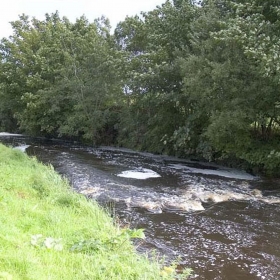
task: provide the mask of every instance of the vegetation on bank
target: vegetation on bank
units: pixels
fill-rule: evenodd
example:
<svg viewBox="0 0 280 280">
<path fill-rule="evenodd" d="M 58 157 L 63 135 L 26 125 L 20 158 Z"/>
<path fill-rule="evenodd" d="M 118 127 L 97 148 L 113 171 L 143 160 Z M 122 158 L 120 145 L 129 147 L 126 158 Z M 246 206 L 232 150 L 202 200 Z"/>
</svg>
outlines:
<svg viewBox="0 0 280 280">
<path fill-rule="evenodd" d="M 163 153 L 186 157 L 194 157 L 211 161 L 223 161 L 275 176 L 280 176 L 280 100 L 279 96 L 280 82 L 280 2 L 276 0 L 205 0 L 201 1 L 187 0 L 167 0 L 164 4 L 138 16 L 132 16 L 119 23 L 112 35 L 108 18 L 102 18 L 90 23 L 84 16 L 72 23 L 65 17 L 61 18 L 57 12 L 40 20 L 23 15 L 16 21 L 12 22 L 13 36 L 2 39 L 0 46 L 0 131 L 20 131 L 28 134 L 74 138 L 95 144 L 117 145 L 157 153 Z"/>
<path fill-rule="evenodd" d="M 15 280 L 74 279 L 118 279 L 122 280 L 129 279 L 182 279 L 187 279 L 182 275 L 176 275 L 174 267 L 162 267 L 158 262 L 150 262 L 146 257 L 137 254 L 131 243 L 131 238 L 143 238 L 142 230 L 122 229 L 113 224 L 112 220 L 94 201 L 89 201 L 84 197 L 73 192 L 66 181 L 57 174 L 51 166 L 47 167 L 37 162 L 36 158 L 30 158 L 20 151 L 11 149 L 0 144 L 0 206 L 1 210 L 0 223 L 0 279 Z"/>
</svg>

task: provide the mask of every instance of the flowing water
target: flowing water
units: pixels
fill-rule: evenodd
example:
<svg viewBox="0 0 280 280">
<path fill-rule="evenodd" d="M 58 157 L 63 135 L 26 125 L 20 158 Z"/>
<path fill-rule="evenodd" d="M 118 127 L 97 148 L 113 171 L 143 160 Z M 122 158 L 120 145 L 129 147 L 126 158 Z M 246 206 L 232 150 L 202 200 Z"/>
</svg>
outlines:
<svg viewBox="0 0 280 280">
<path fill-rule="evenodd" d="M 142 252 L 150 252 L 154 250 L 161 255 L 165 255 L 168 262 L 180 258 L 181 267 L 190 267 L 194 270 L 190 279 L 224 280 L 248 280 L 263 279 L 274 280 L 280 279 L 280 183 L 276 181 L 263 180 L 243 172 L 214 165 L 143 153 L 138 153 L 124 149 L 118 149 L 106 147 L 100 148 L 89 148 L 58 141 L 47 141 L 43 139 L 36 139 L 0 133 L 0 141 L 11 145 L 38 157 L 41 161 L 52 164 L 57 171 L 67 177 L 76 191 L 98 201 L 113 210 L 123 225 L 129 225 L 134 228 L 145 228 L 146 241 L 138 244 L 138 250 Z"/>
</svg>

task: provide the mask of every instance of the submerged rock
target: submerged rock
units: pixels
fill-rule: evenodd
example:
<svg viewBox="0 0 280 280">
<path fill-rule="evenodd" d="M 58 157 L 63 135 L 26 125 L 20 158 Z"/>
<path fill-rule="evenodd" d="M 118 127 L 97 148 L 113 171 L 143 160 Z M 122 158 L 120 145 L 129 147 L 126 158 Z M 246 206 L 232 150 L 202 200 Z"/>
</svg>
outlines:
<svg viewBox="0 0 280 280">
<path fill-rule="evenodd" d="M 190 212 L 195 211 L 201 211 L 205 210 L 205 209 L 202 204 L 201 201 L 191 200 L 183 202 L 170 201 L 166 201 L 162 203 L 162 206 L 164 210 L 174 210 Z"/>
<path fill-rule="evenodd" d="M 258 200 L 267 201 L 272 199 L 263 199 L 262 192 L 261 190 L 257 189 L 250 190 L 248 187 L 248 190 L 244 190 L 244 186 L 240 192 L 236 191 L 226 190 L 216 189 L 218 190 L 209 190 L 202 187 L 195 186 L 187 190 L 187 191 L 184 195 L 185 198 L 190 199 L 195 199 L 200 201 L 204 203 L 210 203 L 208 202 L 217 203 L 228 201 L 253 200 Z"/>
<path fill-rule="evenodd" d="M 160 202 L 154 201 L 148 201 L 142 200 L 136 199 L 138 200 L 132 200 L 131 197 L 125 200 L 126 205 L 128 208 L 135 207 L 143 208 L 148 211 L 154 213 L 162 213 L 162 206 Z"/>
<path fill-rule="evenodd" d="M 156 201 L 142 200 L 136 199 L 138 200 L 132 200 L 131 197 L 125 200 L 125 201 L 127 208 L 136 207 L 142 208 L 150 212 L 155 213 L 162 213 L 162 211 L 181 211 L 185 212 L 202 211 L 206 209 L 203 206 L 201 201 L 195 200 L 181 201 L 178 199 L 168 199 L 170 200 L 165 199 L 161 201 Z"/>
</svg>

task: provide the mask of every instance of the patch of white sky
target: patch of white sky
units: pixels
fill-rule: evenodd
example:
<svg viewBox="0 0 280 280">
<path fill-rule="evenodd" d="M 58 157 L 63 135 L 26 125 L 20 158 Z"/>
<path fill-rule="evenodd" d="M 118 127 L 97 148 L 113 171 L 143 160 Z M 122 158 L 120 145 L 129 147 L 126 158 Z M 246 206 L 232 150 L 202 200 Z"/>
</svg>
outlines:
<svg viewBox="0 0 280 280">
<path fill-rule="evenodd" d="M 109 19 L 113 29 L 116 27 L 117 23 L 124 20 L 126 16 L 133 16 L 137 14 L 139 15 L 141 11 L 151 11 L 159 5 L 163 4 L 165 0 L 103 0 L 102 1 L 98 0 L 11 0 L 1 3 L 0 18 L 0 39 L 12 35 L 12 30 L 10 22 L 18 19 L 20 15 L 24 13 L 32 18 L 34 17 L 40 20 L 44 20 L 46 12 L 50 14 L 58 11 L 60 16 L 61 17 L 65 16 L 72 22 L 83 15 L 91 22 L 103 15 Z"/>
</svg>

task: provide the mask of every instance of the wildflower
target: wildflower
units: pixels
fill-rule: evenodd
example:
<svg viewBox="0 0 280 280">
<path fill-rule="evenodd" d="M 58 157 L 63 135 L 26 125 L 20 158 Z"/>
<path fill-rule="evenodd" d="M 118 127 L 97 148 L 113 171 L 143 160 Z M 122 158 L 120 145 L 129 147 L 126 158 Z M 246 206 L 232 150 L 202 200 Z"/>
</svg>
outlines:
<svg viewBox="0 0 280 280">
<path fill-rule="evenodd" d="M 168 274 L 165 270 L 161 270 L 163 271 L 160 271 L 160 275 L 163 277 L 169 276 L 168 275 Z"/>
<path fill-rule="evenodd" d="M 44 241 L 43 245 L 44 243 L 44 245 L 47 249 L 51 249 L 53 247 L 54 239 L 50 237 L 47 237 Z"/>
<path fill-rule="evenodd" d="M 38 234 L 36 235 L 32 235 L 31 238 L 31 245 L 35 246 L 39 246 L 38 241 L 39 243 L 39 240 L 43 237 L 42 234 Z"/>
<path fill-rule="evenodd" d="M 174 272 L 174 268 L 172 267 L 166 267 L 165 265 L 164 270 L 165 272 L 169 274 L 173 273 Z"/>
<path fill-rule="evenodd" d="M 61 243 L 61 239 L 55 239 L 51 237 L 47 237 L 44 241 L 43 245 L 48 249 L 53 249 L 59 251 L 61 251 L 63 249 L 63 245 Z"/>
</svg>

